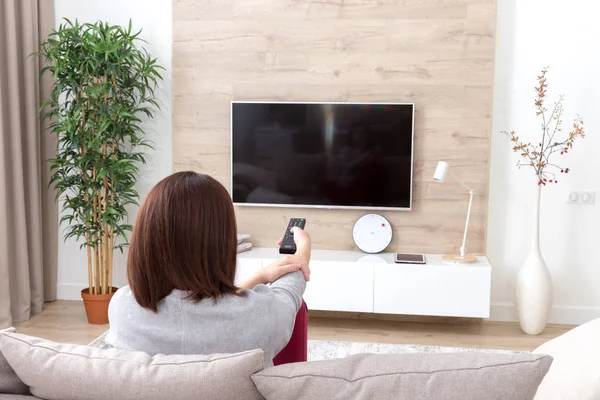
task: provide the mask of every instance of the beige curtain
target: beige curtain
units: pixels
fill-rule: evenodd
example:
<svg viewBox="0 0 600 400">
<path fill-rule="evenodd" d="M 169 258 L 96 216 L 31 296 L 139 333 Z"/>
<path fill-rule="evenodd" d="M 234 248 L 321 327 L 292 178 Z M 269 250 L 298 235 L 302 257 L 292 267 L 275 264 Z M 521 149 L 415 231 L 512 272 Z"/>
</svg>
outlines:
<svg viewBox="0 0 600 400">
<path fill-rule="evenodd" d="M 44 301 L 55 301 L 56 291 L 58 213 L 54 195 L 48 188 L 49 170 L 45 160 L 55 154 L 55 143 L 41 122 L 38 111 L 41 102 L 49 93 L 51 82 L 39 80 L 40 60 L 29 56 L 38 50 L 40 44 L 54 26 L 54 9 L 52 0 L 0 0 L 0 329 L 29 318 L 31 314 L 41 312 Z"/>
</svg>

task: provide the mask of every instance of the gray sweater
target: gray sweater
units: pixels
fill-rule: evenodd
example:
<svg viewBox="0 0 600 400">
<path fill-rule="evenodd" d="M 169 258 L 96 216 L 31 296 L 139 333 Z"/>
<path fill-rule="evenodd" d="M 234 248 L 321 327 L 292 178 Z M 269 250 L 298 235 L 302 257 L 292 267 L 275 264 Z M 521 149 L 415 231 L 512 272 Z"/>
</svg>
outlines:
<svg viewBox="0 0 600 400">
<path fill-rule="evenodd" d="M 294 326 L 296 314 L 301 305 L 306 283 L 300 270 L 282 277 L 270 285 L 257 285 L 251 290 L 243 289 L 239 296 L 227 295 L 221 298 L 215 303 L 212 298 L 196 303 L 186 299 L 187 293 L 176 289 L 159 303 L 157 313 L 142 307 L 137 303 L 129 286 L 125 286 L 117 291 L 110 302 L 109 309 L 110 331 L 106 339 L 107 344 L 120 349 L 142 351 L 151 355 L 158 354 L 199 354 L 232 353 L 260 348 L 264 351 L 265 367 L 272 366 L 273 357 L 285 347 L 291 336 Z"/>
</svg>

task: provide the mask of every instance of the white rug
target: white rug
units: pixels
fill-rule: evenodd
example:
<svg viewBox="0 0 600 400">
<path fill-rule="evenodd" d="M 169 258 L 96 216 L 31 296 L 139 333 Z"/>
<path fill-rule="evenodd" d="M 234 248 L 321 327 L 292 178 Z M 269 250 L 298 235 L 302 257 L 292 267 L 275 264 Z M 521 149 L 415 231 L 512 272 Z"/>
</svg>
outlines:
<svg viewBox="0 0 600 400">
<path fill-rule="evenodd" d="M 509 354 L 520 353 L 528 353 L 523 351 L 471 348 L 453 347 L 431 346 L 404 344 L 390 344 L 336 341 L 308 340 L 308 360 L 311 361 L 341 358 L 356 354 L 365 353 L 392 354 L 417 353 L 442 353 L 465 352 L 485 352 Z M 106 332 L 89 344 L 93 347 L 104 348 L 108 347 L 104 340 L 107 333 Z"/>
<path fill-rule="evenodd" d="M 331 341 L 309 340 L 308 347 L 308 360 L 312 361 L 317 360 L 324 360 L 341 358 L 356 354 L 365 353 L 392 354 L 417 353 L 445 353 L 468 352 L 481 352 L 510 354 L 519 353 L 527 353 L 520 351 L 491 349 L 471 348 L 453 347 L 431 346 L 404 344 L 391 344 L 373 343 L 355 342 Z"/>
</svg>

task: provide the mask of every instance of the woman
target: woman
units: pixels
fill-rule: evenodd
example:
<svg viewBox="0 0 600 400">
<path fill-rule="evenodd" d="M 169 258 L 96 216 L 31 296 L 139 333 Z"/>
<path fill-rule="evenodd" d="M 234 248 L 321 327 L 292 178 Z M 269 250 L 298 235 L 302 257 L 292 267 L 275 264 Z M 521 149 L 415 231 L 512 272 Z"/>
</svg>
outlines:
<svg viewBox="0 0 600 400">
<path fill-rule="evenodd" d="M 231 353 L 260 348 L 264 351 L 265 366 L 273 365 L 272 360 L 286 345 L 292 334 L 296 315 L 302 304 L 302 297 L 310 272 L 308 266 L 311 248 L 310 236 L 297 227 L 292 231 L 298 249 L 296 255 L 284 257 L 261 270 L 244 282 L 234 286 L 237 245 L 236 221 L 230 196 L 222 185 L 210 176 L 189 172 L 180 172 L 163 179 L 149 193 L 140 208 L 132 235 L 127 266 L 129 284 L 116 292 L 109 306 L 110 332 L 105 341 L 111 346 L 122 349 L 143 351 L 149 354 L 198 354 Z"/>
</svg>

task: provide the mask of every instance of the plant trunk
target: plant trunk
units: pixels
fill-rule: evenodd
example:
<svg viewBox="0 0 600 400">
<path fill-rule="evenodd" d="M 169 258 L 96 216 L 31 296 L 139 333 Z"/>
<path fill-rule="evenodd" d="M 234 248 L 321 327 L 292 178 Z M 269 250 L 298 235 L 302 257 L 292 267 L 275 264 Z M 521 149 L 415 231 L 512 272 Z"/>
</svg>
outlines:
<svg viewBox="0 0 600 400">
<path fill-rule="evenodd" d="M 93 265 L 91 249 L 89 242 L 90 242 L 90 236 L 89 232 L 87 233 L 86 234 L 86 249 L 87 253 L 88 271 L 88 288 L 90 293 L 92 293 L 93 285 L 93 272 L 92 265 Z M 89 230 L 89 224 L 87 224 L 88 228 Z"/>
<path fill-rule="evenodd" d="M 98 245 L 99 238 L 97 228 L 94 232 L 94 253 L 95 257 L 94 262 L 95 265 L 94 270 L 94 283 L 95 289 L 93 294 L 100 294 L 100 284 L 99 280 L 100 276 L 100 256 L 99 252 Z M 93 202 L 93 224 L 96 229 L 97 227 L 98 209 L 99 206 L 98 201 L 98 196 L 94 195 Z M 92 171 L 92 179 L 95 183 L 96 177 L 96 171 L 95 166 Z"/>
<path fill-rule="evenodd" d="M 103 272 L 103 280 L 104 284 L 103 289 L 103 294 L 108 294 L 111 290 L 111 284 L 109 281 L 109 270 L 112 263 L 112 259 L 109 248 L 110 242 L 110 234 L 107 221 L 108 197 L 108 174 L 103 175 L 103 214 L 104 218 L 103 231 L 104 234 L 103 239 L 103 249 L 104 257 Z M 103 156 L 104 163 L 108 157 L 108 143 L 104 141 L 102 157 Z M 107 71 L 104 71 L 102 82 L 102 85 L 105 85 L 107 81 Z M 108 98 L 106 90 L 104 92 L 103 100 L 105 107 L 107 104 Z"/>
<path fill-rule="evenodd" d="M 109 275 L 110 286 L 112 287 L 113 272 L 114 264 L 113 266 L 114 243 L 114 227 L 111 230 L 111 248 L 110 246 L 111 261 Z M 114 179 L 111 179 L 111 207 L 115 208 L 114 207 L 114 202 L 115 184 Z M 116 79 L 113 75 L 112 80 L 112 86 L 113 90 L 112 95 L 114 100 L 116 101 L 116 96 L 117 86 Z M 114 157 L 116 146 L 115 138 L 113 138 L 111 145 L 111 156 Z"/>
<path fill-rule="evenodd" d="M 85 236 L 86 242 L 86 248 L 88 268 L 88 287 L 89 293 L 92 293 L 93 285 L 93 265 L 91 249 L 90 242 L 91 235 L 90 234 L 90 225 L 89 220 L 86 223 L 86 232 Z M 83 170 L 82 173 L 82 180 L 85 187 L 84 200 L 86 204 L 89 200 L 89 193 L 87 187 L 87 171 Z M 84 129 L 85 123 L 85 108 L 82 108 L 81 113 L 81 119 L 78 126 L 78 129 L 83 136 Z M 85 138 L 83 138 L 81 146 L 81 150 L 82 158 L 86 153 Z M 76 101 L 79 102 L 82 97 L 82 92 L 80 87 L 76 94 Z"/>
<path fill-rule="evenodd" d="M 113 283 L 112 285 L 113 273 L 113 266 L 114 244 L 114 229 L 111 229 L 110 237 L 109 254 L 109 271 L 108 280 L 109 294 L 112 289 Z"/>
<path fill-rule="evenodd" d="M 100 284 L 99 280 L 100 274 L 100 265 L 99 267 L 100 258 L 98 246 L 97 241 L 98 235 L 94 233 L 94 240 L 96 243 L 94 247 L 94 253 L 95 257 L 94 262 L 94 294 L 100 294 Z"/>
<path fill-rule="evenodd" d="M 89 293 L 92 293 L 93 285 L 93 272 L 92 267 L 93 263 L 92 258 L 90 238 L 91 238 L 90 232 L 90 224 L 88 221 L 86 224 L 86 245 L 88 268 L 88 273 Z M 89 202 L 89 194 L 86 187 L 86 191 L 84 197 L 85 203 Z M 86 178 L 87 176 L 87 171 L 83 171 L 83 178 L 84 184 L 87 180 Z M 85 145 L 82 145 L 83 150 L 82 153 L 85 154 Z"/>
</svg>

